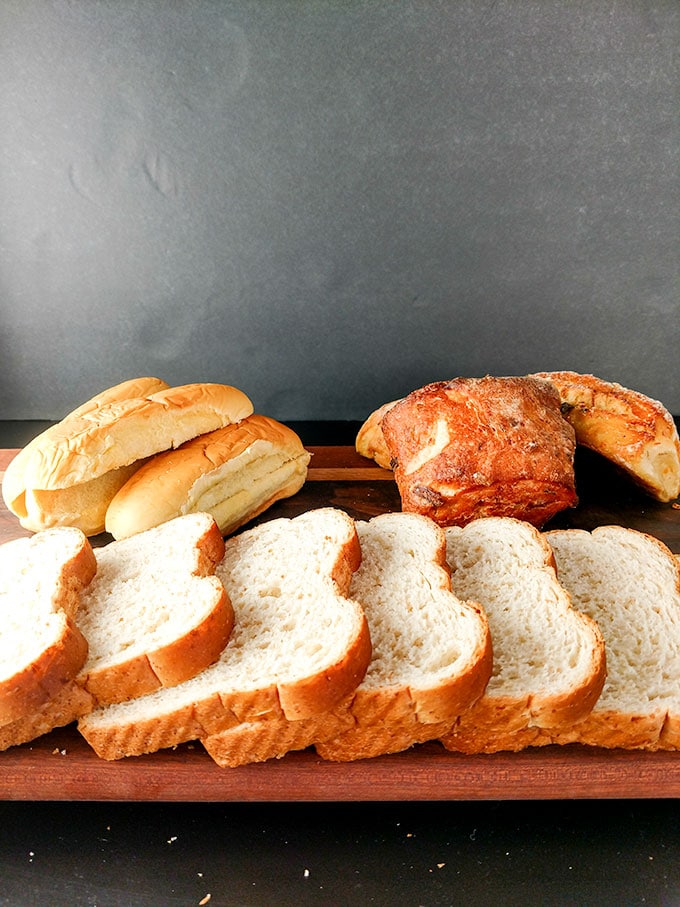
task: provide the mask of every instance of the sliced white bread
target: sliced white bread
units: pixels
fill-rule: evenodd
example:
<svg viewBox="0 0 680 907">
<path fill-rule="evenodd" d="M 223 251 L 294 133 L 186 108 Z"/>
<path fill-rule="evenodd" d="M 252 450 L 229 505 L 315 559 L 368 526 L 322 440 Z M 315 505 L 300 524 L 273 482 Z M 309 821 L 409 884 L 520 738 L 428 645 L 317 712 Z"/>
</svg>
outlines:
<svg viewBox="0 0 680 907">
<path fill-rule="evenodd" d="M 119 540 L 185 513 L 202 511 L 212 513 L 223 535 L 228 535 L 267 509 L 277 500 L 295 494 L 304 484 L 310 457 L 297 434 L 286 426 L 265 416 L 254 414 L 239 422 L 202 435 L 187 442 L 176 449 L 159 454 L 147 461 L 115 495 L 106 512 L 106 530 Z"/>
<path fill-rule="evenodd" d="M 492 665 L 491 642 L 486 618 L 478 604 L 463 601 L 451 591 L 444 532 L 429 518 L 409 513 L 388 513 L 357 524 L 362 550 L 362 564 L 351 582 L 350 593 L 362 605 L 367 616 L 373 644 L 373 656 L 366 675 L 347 706 L 355 725 L 339 736 L 316 743 L 317 752 L 326 760 L 348 761 L 399 751 L 440 736 L 482 695 L 490 676 Z"/>
<path fill-rule="evenodd" d="M 559 578 L 569 591 L 576 606 L 597 621 L 603 633 L 607 652 L 608 674 L 601 696 L 592 711 L 582 723 L 554 738 L 560 743 L 577 742 L 598 746 L 649 749 L 677 749 L 680 745 L 680 562 L 659 540 L 637 531 L 616 526 L 596 528 L 592 533 L 581 530 L 562 530 L 546 533 L 555 554 Z"/>
<path fill-rule="evenodd" d="M 287 720 L 309 719 L 333 708 L 354 690 L 365 674 L 372 648 L 366 618 L 361 607 L 347 596 L 352 575 L 359 564 L 361 553 L 354 522 L 346 513 L 332 508 L 319 508 L 295 518 L 271 520 L 227 540 L 224 559 L 217 570 L 235 609 L 235 623 L 231 638 L 217 662 L 196 677 L 176 687 L 92 712 L 78 722 L 81 732 L 100 756 L 108 760 L 152 751 L 216 733 L 252 720 L 283 718 Z"/>
<path fill-rule="evenodd" d="M 233 627 L 233 610 L 215 569 L 224 552 L 224 542 L 213 519 L 207 514 L 187 515 L 131 538 L 96 549 L 97 574 L 81 597 L 76 621 L 80 632 L 89 644 L 88 656 L 79 666 L 72 682 L 37 710 L 0 729 L 0 749 L 30 740 L 52 728 L 65 725 L 95 708 L 182 682 L 205 668 L 219 656 Z"/>
<path fill-rule="evenodd" d="M 87 656 L 87 642 L 75 623 L 83 592 L 95 574 L 96 564 L 92 548 L 83 533 L 75 529 L 64 528 L 45 531 L 30 538 L 17 539 L 0 546 L 0 725 L 4 726 L 31 714 L 49 700 L 81 670 Z"/>
<path fill-rule="evenodd" d="M 447 557 L 451 570 L 453 590 L 461 597 L 479 601 L 488 617 L 494 652 L 493 672 L 485 693 L 473 708 L 464 713 L 441 742 L 450 750 L 472 753 L 518 750 L 541 742 L 541 729 L 570 726 L 584 718 L 591 711 L 601 691 L 605 676 L 605 653 L 602 635 L 594 621 L 573 608 L 568 594 L 557 580 L 551 548 L 535 528 L 517 519 L 488 517 L 474 521 L 464 528 L 447 528 Z"/>
</svg>

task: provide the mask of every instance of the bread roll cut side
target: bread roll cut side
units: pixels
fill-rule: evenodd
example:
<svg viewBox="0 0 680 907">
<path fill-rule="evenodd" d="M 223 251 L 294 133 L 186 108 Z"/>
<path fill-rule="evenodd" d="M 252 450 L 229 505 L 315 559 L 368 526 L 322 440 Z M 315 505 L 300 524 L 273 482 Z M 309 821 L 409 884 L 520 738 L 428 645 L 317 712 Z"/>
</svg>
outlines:
<svg viewBox="0 0 680 907">
<path fill-rule="evenodd" d="M 337 737 L 316 743 L 317 752 L 326 760 L 347 761 L 400 751 L 440 736 L 450 728 L 455 719 L 481 697 L 491 673 L 492 651 L 487 621 L 478 604 L 461 601 L 452 591 L 446 562 L 445 535 L 431 520 L 414 514 L 395 513 L 378 516 L 357 526 L 362 549 L 362 564 L 352 580 L 350 594 L 364 606 L 373 642 L 373 657 L 365 677 L 348 705 L 355 726 Z"/>
<path fill-rule="evenodd" d="M 6 543 L 0 547 L 0 724 L 5 725 L 23 718 L 43 705 L 76 675 L 87 658 L 87 644 L 75 621 L 83 591 L 92 580 L 96 569 L 94 554 L 85 536 L 78 530 L 58 529 Z"/>
<path fill-rule="evenodd" d="M 564 415 L 574 428 L 578 444 L 589 448 L 613 462 L 651 496 L 662 502 L 669 502 L 680 496 L 680 441 L 674 420 L 663 404 L 638 392 L 588 374 L 584 375 L 568 371 L 540 373 L 555 385 L 561 397 Z"/>
<path fill-rule="evenodd" d="M 77 420 L 88 415 L 103 406 L 133 398 L 144 397 L 170 387 L 167 383 L 155 377 L 141 377 L 122 382 L 101 392 L 72 411 L 58 423 L 50 427 L 31 440 L 10 462 L 3 478 L 2 489 L 3 497 L 9 510 L 21 518 L 28 518 L 29 514 L 24 497 L 27 488 L 24 472 L 34 455 L 39 455 L 40 450 L 49 446 L 53 439 L 62 438 L 66 425 L 72 418 L 77 425 Z M 32 524 L 24 527 L 36 531 L 50 526 L 43 522 L 38 523 L 39 511 L 34 503 L 30 517 Z M 76 508 L 80 502 L 72 504 L 66 503 L 64 509 Z"/>
<path fill-rule="evenodd" d="M 410 394 L 382 415 L 381 427 L 391 458 L 403 510 L 429 516 L 442 526 L 465 524 L 473 519 L 488 516 L 515 516 L 540 527 L 559 511 L 577 504 L 573 464 L 575 445 L 574 431 L 561 415 L 559 394 L 550 382 L 531 377 L 485 377 L 432 383 Z"/>
<path fill-rule="evenodd" d="M 113 498 L 106 514 L 106 528 L 116 539 L 124 538 L 166 521 L 180 514 L 194 512 L 208 512 L 214 517 L 223 535 L 228 535 L 261 513 L 278 500 L 296 493 L 305 482 L 310 456 L 295 433 L 284 425 L 262 415 L 251 415 L 240 422 L 200 436 L 185 443 L 175 450 L 159 454 L 141 467 Z"/>
<path fill-rule="evenodd" d="M 235 624 L 230 640 L 216 663 L 192 679 L 174 688 L 95 711 L 78 722 L 81 731 L 99 755 L 109 760 L 147 752 L 214 734 L 247 722 L 270 718 L 296 720 L 311 718 L 338 705 L 356 687 L 364 675 L 370 658 L 371 646 L 367 622 L 361 607 L 347 596 L 351 577 L 359 563 L 361 552 L 353 520 L 345 512 L 322 507 L 295 518 L 271 520 L 227 539 L 224 558 L 217 571 L 234 606 Z"/>
<path fill-rule="evenodd" d="M 591 533 L 581 530 L 554 531 L 546 534 L 555 554 L 559 576 L 577 606 L 598 622 L 604 637 L 607 652 L 608 676 L 599 700 L 583 722 L 553 738 L 558 743 L 576 742 L 608 748 L 618 747 L 653 750 L 665 749 L 674 750 L 680 748 L 680 563 L 661 542 L 643 533 L 617 526 L 598 527 Z"/>
<path fill-rule="evenodd" d="M 583 719 L 592 709 L 602 689 L 606 671 L 604 643 L 596 622 L 573 608 L 569 596 L 557 580 L 551 549 L 537 530 L 529 524 L 509 518 L 487 518 L 474 521 L 465 527 L 447 528 L 447 547 L 453 589 L 459 596 L 477 599 L 487 613 L 494 651 L 494 670 L 484 695 L 469 711 L 462 715 L 442 741 L 448 749 L 468 753 L 489 753 L 501 750 L 517 750 L 542 743 L 541 729 L 568 727 Z"/>
</svg>

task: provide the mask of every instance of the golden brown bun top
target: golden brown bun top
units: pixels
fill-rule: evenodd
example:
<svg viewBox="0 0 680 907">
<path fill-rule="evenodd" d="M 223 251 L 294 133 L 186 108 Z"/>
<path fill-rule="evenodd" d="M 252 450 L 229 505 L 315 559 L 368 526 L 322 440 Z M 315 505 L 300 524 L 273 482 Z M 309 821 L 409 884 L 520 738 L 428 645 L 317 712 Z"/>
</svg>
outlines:
<svg viewBox="0 0 680 907">
<path fill-rule="evenodd" d="M 23 468 L 24 488 L 47 489 L 69 487 L 95 478 L 109 471 L 176 446 L 193 437 L 245 418 L 253 412 L 252 403 L 243 392 L 229 385 L 205 383 L 198 383 L 163 389 L 147 396 L 117 399 L 77 416 L 66 419 L 33 446 Z"/>
<path fill-rule="evenodd" d="M 382 428 L 393 461 L 403 509 L 424 513 L 442 525 L 462 524 L 478 516 L 514 516 L 539 526 L 559 510 L 576 503 L 573 463 L 575 448 L 574 430 L 561 415 L 559 394 L 550 382 L 534 377 L 462 378 L 433 383 L 413 392 L 383 415 Z"/>
<path fill-rule="evenodd" d="M 48 445 L 52 437 L 60 437 L 64 430 L 63 425 L 71 419 L 78 419 L 96 410 L 102 406 L 135 397 L 142 397 L 165 389 L 170 386 L 160 378 L 143 376 L 127 380 L 104 390 L 76 408 L 55 425 L 51 426 L 32 440 L 16 455 L 7 468 L 3 481 L 2 491 L 6 504 L 12 512 L 25 514 L 25 510 L 20 499 L 25 491 L 24 471 L 34 452 Z"/>
</svg>

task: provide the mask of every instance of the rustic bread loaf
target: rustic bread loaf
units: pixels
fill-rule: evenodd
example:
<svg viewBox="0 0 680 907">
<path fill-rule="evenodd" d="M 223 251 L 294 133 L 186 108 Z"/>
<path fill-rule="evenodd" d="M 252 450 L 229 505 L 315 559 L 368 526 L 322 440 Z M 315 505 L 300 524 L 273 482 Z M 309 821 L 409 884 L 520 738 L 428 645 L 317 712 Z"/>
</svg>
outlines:
<svg viewBox="0 0 680 907">
<path fill-rule="evenodd" d="M 671 415 L 660 402 L 613 382 L 608 382 L 589 374 L 584 375 L 569 371 L 539 373 L 539 376 L 551 381 L 556 386 L 562 401 L 562 411 L 575 430 L 576 442 L 595 451 L 610 460 L 623 470 L 650 495 L 663 502 L 671 501 L 680 495 L 680 443 L 677 428 Z"/>
<path fill-rule="evenodd" d="M 72 683 L 32 713 L 0 730 L 0 749 L 31 739 L 55 727 L 66 725 L 98 706 L 119 701 L 182 682 L 203 669 L 218 657 L 227 642 L 233 623 L 233 610 L 223 587 L 214 571 L 224 552 L 224 542 L 214 521 L 208 514 L 186 515 L 127 540 L 117 541 L 96 550 L 97 574 L 81 596 L 77 619 L 78 630 L 88 642 L 87 658 L 78 666 Z"/>
<path fill-rule="evenodd" d="M 96 567 L 92 548 L 82 532 L 65 528 L 45 531 L 30 538 L 17 539 L 0 546 L 0 725 L 6 725 L 32 713 L 50 699 L 80 671 L 87 656 L 87 644 L 75 621 L 83 592 L 94 576 Z"/>
<path fill-rule="evenodd" d="M 561 414 L 559 394 L 550 382 L 532 377 L 486 378 L 462 378 L 430 384 L 414 392 L 388 410 L 381 419 L 382 430 L 390 453 L 403 510 L 428 515 L 442 526 L 461 525 L 482 516 L 506 516 L 520 518 L 540 527 L 558 512 L 577 503 L 573 465 L 575 445 L 574 431 Z"/>
<path fill-rule="evenodd" d="M 461 601 L 451 590 L 444 533 L 432 521 L 416 514 L 390 513 L 357 524 L 362 550 L 362 563 L 352 580 L 349 593 L 362 605 L 367 616 L 373 644 L 373 656 L 367 672 L 347 706 L 355 725 L 340 735 L 317 743 L 316 750 L 325 760 L 346 761 L 399 751 L 440 736 L 482 695 L 491 674 L 492 652 L 487 620 L 478 604 Z"/>
<path fill-rule="evenodd" d="M 582 530 L 564 530 L 545 533 L 556 557 L 558 574 L 576 606 L 598 622 L 605 640 L 608 672 L 603 691 L 591 713 L 580 724 L 551 737 L 556 743 L 578 742 L 595 746 L 674 750 L 680 748 L 680 563 L 659 540 L 634 530 L 616 526 L 605 526 L 589 532 Z"/>
<path fill-rule="evenodd" d="M 494 653 L 494 670 L 484 695 L 470 710 L 463 714 L 442 741 L 447 749 L 468 753 L 487 753 L 502 750 L 518 750 L 543 742 L 541 728 L 557 729 L 577 723 L 591 711 L 599 695 L 605 679 L 605 654 L 603 638 L 595 622 L 572 607 L 568 594 L 557 580 L 551 549 L 538 531 L 527 523 L 509 518 L 489 518 L 476 520 L 465 527 L 447 528 L 447 549 L 453 588 L 459 597 L 478 600 L 487 613 Z"/>
<path fill-rule="evenodd" d="M 218 662 L 180 686 L 92 712 L 79 721 L 80 730 L 99 755 L 108 759 L 149 752 L 184 741 L 208 736 L 246 722 L 271 718 L 308 719 L 333 708 L 354 690 L 363 677 L 370 659 L 371 647 L 367 621 L 360 606 L 347 597 L 352 574 L 358 566 L 361 554 L 354 522 L 347 514 L 332 508 L 321 508 L 292 519 L 274 519 L 234 536 L 226 541 L 225 555 L 217 571 L 234 606 L 236 618 L 233 633 Z"/>
<path fill-rule="evenodd" d="M 10 465 L 3 480 L 3 494 L 10 510 L 18 516 L 24 528 L 35 530 L 56 525 L 75 525 L 92 535 L 104 530 L 106 510 L 114 494 L 128 479 L 135 466 L 154 454 L 177 446 L 189 439 L 244 418 L 252 413 L 252 403 L 239 389 L 220 384 L 192 384 L 179 387 L 165 388 L 145 396 L 127 397 L 110 393 L 105 402 L 88 409 L 86 404 L 78 415 L 71 415 L 37 438 L 21 453 L 17 467 Z M 81 525 L 78 514 L 83 506 L 87 514 Z M 87 483 L 86 489 L 77 487 Z"/>
<path fill-rule="evenodd" d="M 240 422 L 194 438 L 174 450 L 159 454 L 144 464 L 113 498 L 106 513 L 106 531 L 119 539 L 162 523 L 180 514 L 201 511 L 211 513 L 224 536 L 228 535 L 267 509 L 277 500 L 295 494 L 305 482 L 310 457 L 297 434 L 281 423 L 262 415 L 251 415 Z"/>
</svg>

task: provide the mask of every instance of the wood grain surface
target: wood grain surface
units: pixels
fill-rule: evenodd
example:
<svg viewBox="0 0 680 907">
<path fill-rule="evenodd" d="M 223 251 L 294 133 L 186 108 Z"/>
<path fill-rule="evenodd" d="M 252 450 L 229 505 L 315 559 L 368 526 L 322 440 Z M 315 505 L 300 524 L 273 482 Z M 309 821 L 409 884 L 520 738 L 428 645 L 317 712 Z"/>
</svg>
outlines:
<svg viewBox="0 0 680 907">
<path fill-rule="evenodd" d="M 72 726 L 0 754 L 0 798 L 8 800 L 169 801 L 203 802 L 252 801 L 382 801 L 628 798 L 674 798 L 680 796 L 680 754 L 610 751 L 576 745 L 545 747 L 518 753 L 471 756 L 449 753 L 437 743 L 423 744 L 403 753 L 346 764 L 323 763 L 313 750 L 290 754 L 283 759 L 232 769 L 219 769 L 198 743 L 181 745 L 175 749 L 109 763 L 99 759 Z M 617 524 L 645 531 L 661 539 L 675 552 L 680 554 L 680 509 L 677 504 L 658 504 L 637 490 L 610 464 L 587 451 L 578 452 L 576 466 L 579 506 L 553 519 L 547 528 L 576 527 L 591 529 L 598 525 Z M 368 519 L 379 513 L 400 509 L 399 495 L 390 473 L 361 458 L 351 447 L 309 447 L 312 455 L 308 480 L 297 496 L 275 504 L 260 520 L 293 515 L 318 506 L 338 506 L 357 519 Z M 0 501 L 0 543 L 28 534 Z M 0 477 L 16 450 L 0 450 Z M 108 536 L 94 538 L 95 546 L 108 543 Z"/>
</svg>

